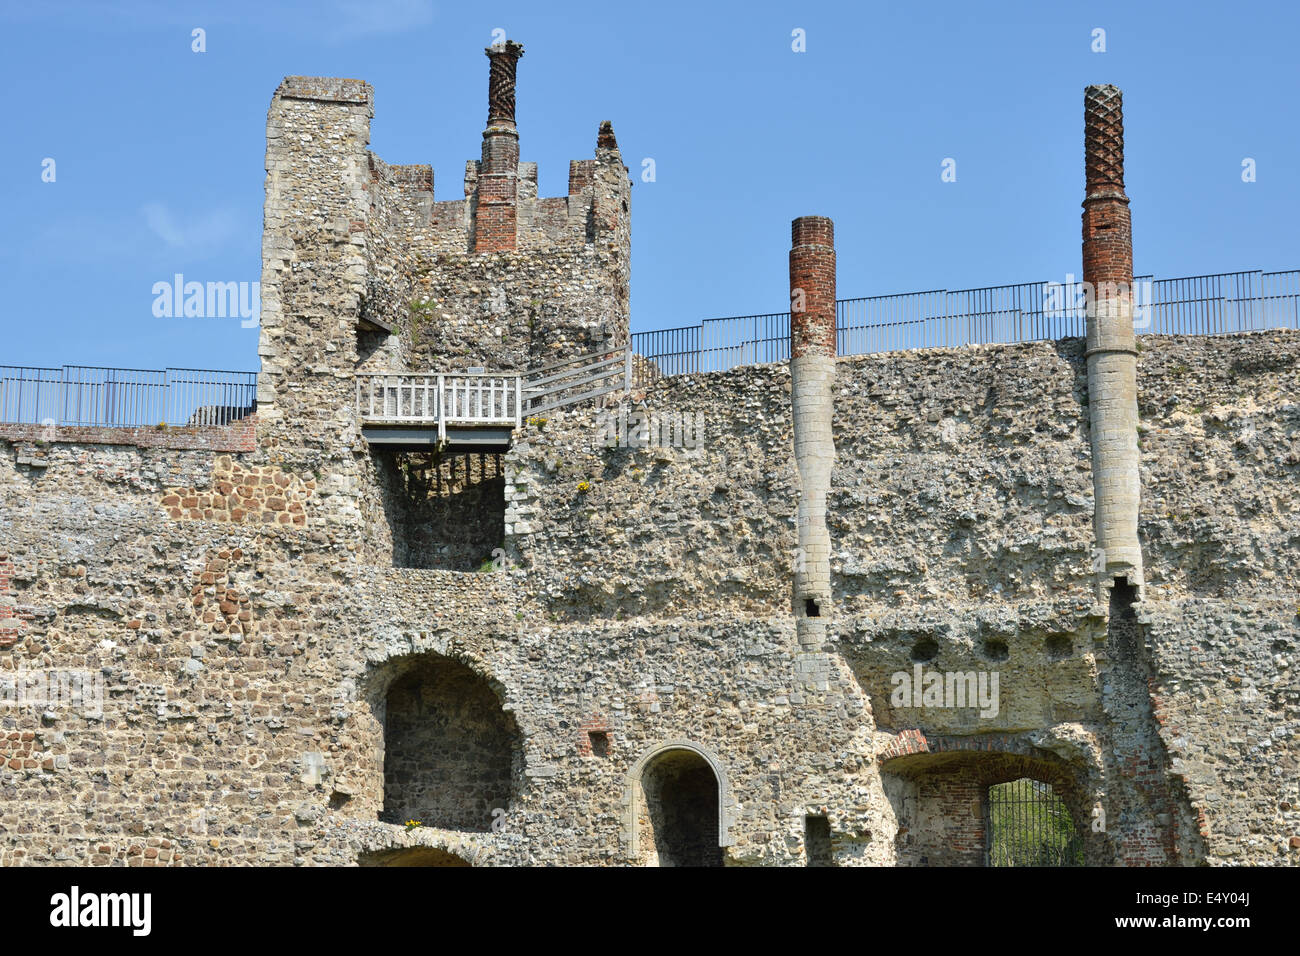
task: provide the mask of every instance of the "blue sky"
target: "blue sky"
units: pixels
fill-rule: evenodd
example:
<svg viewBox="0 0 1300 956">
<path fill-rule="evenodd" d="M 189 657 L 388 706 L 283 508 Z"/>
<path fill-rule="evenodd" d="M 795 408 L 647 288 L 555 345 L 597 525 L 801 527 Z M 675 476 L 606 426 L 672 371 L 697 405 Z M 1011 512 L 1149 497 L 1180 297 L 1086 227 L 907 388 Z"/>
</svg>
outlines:
<svg viewBox="0 0 1300 956">
<path fill-rule="evenodd" d="M 0 155 L 6 225 L 0 243 L 0 273 L 7 315 L 0 364 L 257 369 L 257 331 L 236 319 L 154 317 L 152 286 L 179 273 L 198 281 L 257 281 L 260 270 L 265 115 L 275 86 L 287 74 L 358 76 L 376 87 L 371 148 L 390 163 L 433 163 L 437 198 L 458 198 L 465 159 L 477 157 L 486 111 L 487 44 L 498 26 L 526 46 L 517 95 L 523 159 L 539 162 L 542 195 L 565 194 L 568 159 L 591 157 L 600 119 L 611 119 L 633 178 L 632 330 L 691 325 L 706 317 L 781 310 L 785 302 L 790 219 L 825 214 L 836 220 L 840 297 L 1053 280 L 1081 271 L 1082 94 L 1087 83 L 1113 82 L 1125 92 L 1127 177 L 1134 221 L 1135 271 L 1161 277 L 1240 270 L 1300 268 L 1295 225 L 1300 222 L 1299 5 L 1292 3 L 762 3 L 446 3 L 421 0 L 322 0 L 318 2 L 2 2 L 0 67 L 9 115 Z M 191 30 L 206 30 L 206 53 L 191 52 Z M 955 159 L 957 182 L 941 182 L 943 159 Z M 656 182 L 641 182 L 642 159 L 655 160 Z M 1255 159 L 1257 181 L 1242 182 L 1242 160 Z M 791 51 L 794 29 L 806 31 L 806 52 Z M 1106 53 L 1091 51 L 1096 28 L 1105 29 Z M 42 182 L 44 159 L 55 159 L 55 182 Z"/>
</svg>

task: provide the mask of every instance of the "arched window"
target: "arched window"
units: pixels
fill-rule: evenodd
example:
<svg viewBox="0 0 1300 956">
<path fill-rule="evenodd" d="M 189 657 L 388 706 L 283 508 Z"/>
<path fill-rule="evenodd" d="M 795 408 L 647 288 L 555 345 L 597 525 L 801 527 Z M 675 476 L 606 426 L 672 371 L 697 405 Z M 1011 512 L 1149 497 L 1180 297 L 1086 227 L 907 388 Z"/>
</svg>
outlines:
<svg viewBox="0 0 1300 956">
<path fill-rule="evenodd" d="M 495 813 L 508 806 L 519 749 L 519 734 L 512 716 L 506 711 L 487 680 L 463 664 L 435 653 L 397 663 L 397 672 L 382 699 L 384 750 L 383 775 L 384 785 L 382 821 L 398 823 L 416 820 L 426 827 L 477 832 L 490 831 Z"/>
</svg>

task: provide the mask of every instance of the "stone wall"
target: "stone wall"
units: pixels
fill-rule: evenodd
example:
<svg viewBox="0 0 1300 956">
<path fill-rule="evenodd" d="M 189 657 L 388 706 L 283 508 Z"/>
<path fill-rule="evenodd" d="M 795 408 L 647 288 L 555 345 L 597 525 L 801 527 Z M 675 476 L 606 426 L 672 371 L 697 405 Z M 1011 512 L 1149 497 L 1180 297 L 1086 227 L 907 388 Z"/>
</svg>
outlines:
<svg viewBox="0 0 1300 956">
<path fill-rule="evenodd" d="M 0 423 L 0 439 L 25 449 L 29 464 L 39 467 L 46 455 L 46 450 L 53 441 L 91 445 L 118 445 L 144 448 L 187 449 L 239 452 L 255 451 L 257 418 L 254 413 L 224 426 L 174 426 L 168 425 L 141 427 L 79 426 L 6 423 Z"/>
<path fill-rule="evenodd" d="M 703 414 L 701 446 L 604 449 L 594 408 L 526 426 L 505 461 L 507 551 L 513 566 L 479 573 L 392 567 L 392 543 L 371 541 L 364 509 L 383 497 L 368 455 L 335 458 L 352 471 L 354 514 L 329 504 L 340 477 L 270 460 L 270 449 L 240 453 L 52 442 L 36 465 L 22 443 L 0 442 L 0 677 L 75 671 L 103 675 L 102 712 L 75 705 L 4 707 L 0 862 L 347 864 L 403 860 L 407 849 L 485 864 L 646 862 L 657 849 L 629 836 L 650 813 L 639 769 L 689 743 L 719 780 L 725 863 L 804 865 L 806 817 L 826 816 L 836 865 L 929 863 L 954 826 L 975 861 L 974 799 L 1000 774 L 1034 767 L 1063 785 L 1092 862 L 1296 863 L 1297 857 L 1295 607 L 1295 378 L 1300 335 L 1277 332 L 1213 339 L 1146 339 L 1142 356 L 1145 595 L 1127 632 L 1097 599 L 1089 571 L 1090 487 L 1083 370 L 1077 341 L 840 359 L 834 420 L 837 454 L 828 503 L 837 620 L 824 647 L 800 650 L 789 605 L 795 508 L 788 369 L 766 366 L 665 380 L 643 397 L 650 408 Z M 456 782 L 475 819 L 392 800 L 396 768 L 385 765 L 385 705 L 396 675 L 415 660 L 452 662 L 480 680 L 476 718 L 515 731 L 508 794 L 485 820 L 473 773 Z M 1000 674 L 997 715 L 893 700 L 894 676 L 922 670 Z M 184 499 L 239 494 L 251 490 L 257 520 Z M 407 779 L 431 779 L 456 763 L 408 758 Z M 397 810 L 430 817 L 410 832 L 383 814 Z M 1089 828 L 1099 806 L 1107 829 Z M 1234 430 L 1249 413 L 1255 432 Z"/>
<path fill-rule="evenodd" d="M 1145 629 L 1151 659 L 1151 693 L 1161 735 L 1176 772 L 1185 779 L 1192 809 L 1205 820 L 1209 860 L 1216 863 L 1296 862 L 1300 843 L 1297 737 L 1300 732 L 1300 686 L 1296 674 L 1300 644 L 1300 582 L 1295 555 L 1300 541 L 1300 510 L 1295 497 L 1300 472 L 1300 335 L 1280 332 L 1218 337 L 1145 338 L 1139 371 L 1144 500 L 1141 528 L 1149 581 Z"/>
<path fill-rule="evenodd" d="M 836 645 L 883 730 L 957 734 L 1010 733 L 1038 755 L 1069 759 L 1087 825 L 1098 807 L 1110 821 L 1109 841 L 1089 851 L 1093 858 L 1141 862 L 1198 861 L 1217 840 L 1231 846 L 1210 859 L 1243 853 L 1237 841 L 1220 837 L 1204 806 L 1228 799 L 1219 792 L 1202 796 L 1180 751 L 1190 744 L 1181 713 L 1191 699 L 1185 681 L 1168 690 L 1159 677 L 1170 651 L 1204 666 L 1203 639 L 1185 632 L 1193 647 L 1161 647 L 1164 582 L 1186 572 L 1149 537 L 1160 516 L 1143 521 L 1152 586 L 1132 638 L 1112 633 L 1091 576 L 1091 482 L 1082 342 L 1069 341 L 841 359 L 836 401 L 836 462 L 830 506 L 836 603 L 850 614 Z M 517 446 L 507 490 L 510 543 L 567 616 L 664 613 L 670 608 L 708 605 L 714 613 L 775 612 L 787 598 L 792 544 L 787 370 L 770 366 L 664 381 L 647 399 L 652 409 L 700 412 L 708 423 L 704 448 L 594 449 L 595 425 L 558 416 Z M 1148 404 L 1196 362 L 1201 380 L 1237 382 L 1234 406 L 1274 409 L 1265 452 L 1253 458 L 1262 474 L 1258 493 L 1247 470 L 1225 513 L 1265 499 L 1269 518 L 1222 528 L 1271 542 L 1253 553 L 1279 555 L 1256 578 L 1287 583 L 1270 595 L 1256 586 L 1250 598 L 1278 608 L 1266 629 L 1294 633 L 1287 560 L 1296 545 L 1285 489 L 1296 435 L 1286 396 L 1293 395 L 1297 336 L 1281 332 L 1210 340 L 1146 338 L 1142 390 Z M 1252 845 L 1251 861 L 1272 860 L 1296 829 L 1290 795 L 1247 813 L 1242 805 L 1263 789 L 1275 793 L 1295 750 L 1276 745 L 1293 734 L 1294 698 L 1285 691 L 1285 641 L 1252 648 L 1282 725 L 1260 725 L 1264 706 L 1240 716 L 1240 727 L 1258 725 L 1241 745 L 1253 753 L 1247 771 L 1230 773 L 1237 806 L 1217 824 Z M 911 672 L 918 662 L 943 673 L 999 673 L 1001 694 L 997 715 L 891 706 L 892 674 Z M 1151 446 L 1152 425 L 1143 435 L 1145 500 L 1168 499 L 1151 475 L 1179 474 L 1186 449 Z M 1217 737 L 1205 716 L 1196 729 Z M 627 566 L 626 555 L 636 555 L 639 577 Z M 711 488 L 708 475 L 730 477 Z M 1233 371 L 1257 367 L 1254 379 Z"/>
<path fill-rule="evenodd" d="M 373 89 L 361 81 L 326 78 L 288 77 L 276 92 L 268 115 L 260 344 L 261 372 L 258 379 L 259 449 L 304 463 L 345 460 L 356 438 L 353 372 L 357 364 L 356 325 L 367 286 L 369 179 L 366 149 L 373 106 Z"/>
<path fill-rule="evenodd" d="M 334 558 L 325 535 L 297 524 L 221 522 L 208 517 L 173 519 L 162 502 L 173 487 L 211 487 L 220 456 L 204 452 L 54 444 L 42 468 L 18 463 L 11 445 L 0 446 L 1 550 L 10 568 L 3 587 L 19 622 L 10 645 L 0 649 L 0 676 L 22 681 L 34 675 L 81 675 L 102 685 L 96 697 L 0 707 L 0 727 L 28 738 L 43 757 L 38 766 L 2 772 L 4 862 L 135 863 L 291 862 L 292 796 L 308 792 L 300 777 L 304 753 L 327 750 L 333 681 L 313 683 L 321 631 L 347 600 L 329 596 Z"/>
<path fill-rule="evenodd" d="M 213 463 L 210 479 L 189 487 L 170 487 L 164 490 L 160 503 L 170 518 L 235 523 L 297 525 L 306 525 L 306 504 L 317 486 L 314 478 L 304 479 L 274 466 L 245 465 L 227 455 L 220 455 Z"/>
</svg>

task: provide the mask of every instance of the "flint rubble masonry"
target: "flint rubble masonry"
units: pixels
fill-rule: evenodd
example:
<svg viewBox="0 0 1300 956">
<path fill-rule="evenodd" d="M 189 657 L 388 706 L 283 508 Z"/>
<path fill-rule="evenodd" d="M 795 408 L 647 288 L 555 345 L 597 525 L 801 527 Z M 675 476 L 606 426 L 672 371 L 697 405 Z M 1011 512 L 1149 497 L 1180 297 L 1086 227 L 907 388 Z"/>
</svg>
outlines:
<svg viewBox="0 0 1300 956">
<path fill-rule="evenodd" d="M 1133 354 L 1086 352 L 1081 338 L 834 357 L 835 252 L 829 220 L 799 219 L 789 260 L 805 307 L 793 317 L 792 361 L 659 378 L 640 395 L 649 413 L 699 414 L 710 428 L 698 449 L 599 447 L 599 406 L 568 408 L 517 432 L 498 475 L 509 569 L 480 573 L 404 565 L 412 540 L 487 554 L 486 523 L 445 521 L 460 535 L 410 540 L 385 508 L 392 468 L 366 444 L 356 418 L 355 372 L 528 367 L 627 342 L 631 188 L 609 125 L 601 124 L 593 158 L 573 163 L 568 196 L 536 198 L 534 165 L 519 163 L 515 249 L 474 253 L 476 160 L 466 193 L 436 202 L 429 166 L 389 166 L 367 149 L 373 93 L 359 79 L 286 78 L 269 112 L 259 412 L 223 430 L 0 431 L 0 672 L 99 670 L 105 683 L 104 714 L 0 707 L 0 865 L 354 865 L 374 862 L 616 866 L 628 863 L 629 810 L 649 758 L 677 748 L 708 756 L 721 798 L 708 859 L 734 865 L 934 865 L 984 862 L 982 805 L 990 785 L 1027 775 L 1053 786 L 1081 830 L 1088 864 L 1295 865 L 1300 859 L 1296 692 L 1300 445 L 1300 330 L 1145 338 L 1139 367 L 1143 434 L 1142 603 L 1127 585 L 1096 601 L 1094 487 L 1087 429 L 1088 365 Z M 943 673 L 999 671 L 998 710 L 892 706 L 890 676 L 921 658 Z M 406 712 L 428 746 L 391 747 L 396 682 L 419 671 L 463 675 L 462 681 L 421 680 Z M 458 758 L 437 714 L 480 720 L 498 742 L 471 764 Z M 478 800 L 410 831 L 384 812 L 444 808 L 489 785 Z M 424 794 L 414 804 L 388 800 L 403 773 Z M 1098 194 L 1085 207 L 1086 223 L 1125 205 Z M 1109 233 L 1101 229 L 1088 261 L 1101 264 Z M 674 843 L 642 841 L 639 863 Z M 790 556 L 800 544 L 808 560 L 792 581 Z M 1100 805 L 1107 832 L 1086 827 Z"/>
</svg>

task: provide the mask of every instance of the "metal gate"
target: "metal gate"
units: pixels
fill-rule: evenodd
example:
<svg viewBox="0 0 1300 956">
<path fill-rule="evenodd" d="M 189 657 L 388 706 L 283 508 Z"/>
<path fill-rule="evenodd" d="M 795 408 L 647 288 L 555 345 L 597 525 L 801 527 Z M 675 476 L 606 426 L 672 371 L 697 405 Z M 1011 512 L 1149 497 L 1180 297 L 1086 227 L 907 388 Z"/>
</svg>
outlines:
<svg viewBox="0 0 1300 956">
<path fill-rule="evenodd" d="M 986 828 L 986 863 L 990 866 L 1084 866 L 1082 840 L 1063 800 L 1055 794 L 1049 784 L 1028 778 L 1022 778 L 1011 782 L 990 786 L 988 792 Z"/>
</svg>

